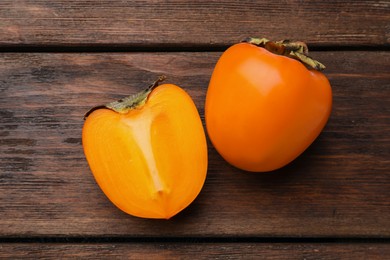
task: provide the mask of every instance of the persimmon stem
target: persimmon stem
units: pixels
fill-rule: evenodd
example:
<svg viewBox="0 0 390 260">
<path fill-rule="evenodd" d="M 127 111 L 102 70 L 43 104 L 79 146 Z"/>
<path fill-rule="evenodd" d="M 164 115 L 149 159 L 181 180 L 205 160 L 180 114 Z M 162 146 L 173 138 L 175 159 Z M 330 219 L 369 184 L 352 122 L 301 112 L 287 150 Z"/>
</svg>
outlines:
<svg viewBox="0 0 390 260">
<path fill-rule="evenodd" d="M 157 87 L 160 83 L 166 79 L 166 76 L 163 75 L 158 77 L 158 79 L 145 89 L 138 93 L 131 95 L 119 100 L 108 103 L 104 105 L 100 105 L 92 108 L 85 114 L 84 119 L 85 119 L 94 111 L 98 109 L 105 108 L 109 109 L 121 114 L 125 114 L 131 110 L 141 106 L 145 104 L 148 97 L 152 90 Z"/>
<path fill-rule="evenodd" d="M 288 40 L 278 41 L 274 42 L 269 40 L 265 38 L 247 38 L 242 42 L 246 42 L 266 49 L 271 52 L 276 54 L 286 56 L 298 60 L 306 65 L 319 71 L 323 71 L 326 67 L 323 64 L 316 60 L 312 58 L 308 55 L 308 49 L 307 45 L 303 42 L 297 41 L 296 42 Z"/>
<path fill-rule="evenodd" d="M 164 76 L 160 76 L 156 81 L 152 83 L 149 87 L 142 91 L 133 95 L 124 98 L 117 101 L 111 102 L 105 105 L 105 107 L 119 113 L 124 114 L 128 112 L 128 111 L 141 106 L 145 104 L 147 98 L 154 88 L 158 86 L 160 82 L 161 82 L 167 78 Z"/>
</svg>

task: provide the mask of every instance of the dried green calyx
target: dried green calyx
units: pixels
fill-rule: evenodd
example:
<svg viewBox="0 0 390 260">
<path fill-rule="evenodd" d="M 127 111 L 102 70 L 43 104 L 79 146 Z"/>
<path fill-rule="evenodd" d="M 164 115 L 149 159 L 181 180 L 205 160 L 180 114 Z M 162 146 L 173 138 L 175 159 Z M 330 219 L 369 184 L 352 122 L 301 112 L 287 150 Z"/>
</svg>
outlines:
<svg viewBox="0 0 390 260">
<path fill-rule="evenodd" d="M 242 42 L 246 42 L 257 46 L 262 47 L 273 53 L 284 56 L 292 58 L 298 60 L 306 65 L 319 71 L 323 71 L 326 67 L 323 64 L 316 60 L 315 60 L 308 55 L 308 49 L 307 45 L 303 42 L 297 41 L 296 42 L 288 40 L 278 41 L 274 42 L 269 40 L 265 38 L 247 38 Z"/>
<path fill-rule="evenodd" d="M 91 109 L 84 115 L 84 119 L 85 119 L 95 110 L 104 108 L 109 109 L 121 114 L 125 114 L 131 110 L 141 106 L 144 105 L 149 95 L 152 91 L 155 88 L 163 81 L 167 78 L 163 75 L 158 77 L 158 79 L 145 89 L 138 93 L 131 95 L 119 100 L 108 103 L 104 105 L 96 106 Z"/>
</svg>

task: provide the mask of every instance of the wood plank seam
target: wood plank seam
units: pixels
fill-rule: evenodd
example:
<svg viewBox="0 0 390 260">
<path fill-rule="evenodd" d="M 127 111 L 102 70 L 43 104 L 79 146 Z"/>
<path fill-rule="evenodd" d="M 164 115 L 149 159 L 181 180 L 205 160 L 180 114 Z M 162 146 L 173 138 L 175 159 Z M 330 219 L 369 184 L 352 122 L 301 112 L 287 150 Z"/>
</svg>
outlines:
<svg viewBox="0 0 390 260">
<path fill-rule="evenodd" d="M 154 44 L 150 45 L 128 44 L 101 44 L 79 45 L 33 45 L 26 44 L 22 45 L 0 45 L 0 53 L 87 53 L 108 53 L 123 52 L 127 53 L 138 52 L 191 52 L 221 52 L 225 50 L 230 46 L 229 44 L 211 45 L 203 44 L 191 45 L 166 44 L 162 45 Z M 328 52 L 345 51 L 390 51 L 390 44 L 378 45 L 338 45 L 312 44 L 308 43 L 310 51 Z"/>
</svg>

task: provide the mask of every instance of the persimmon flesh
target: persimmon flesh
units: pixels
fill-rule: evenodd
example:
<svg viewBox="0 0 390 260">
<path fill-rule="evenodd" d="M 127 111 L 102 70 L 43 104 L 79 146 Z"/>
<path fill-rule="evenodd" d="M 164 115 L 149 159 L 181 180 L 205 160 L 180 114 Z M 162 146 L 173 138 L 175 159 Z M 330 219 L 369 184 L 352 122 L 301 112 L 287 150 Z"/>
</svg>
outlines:
<svg viewBox="0 0 390 260">
<path fill-rule="evenodd" d="M 98 184 L 105 194 L 118 208 L 131 215 L 144 218 L 156 218 L 169 219 L 188 206 L 198 195 L 205 181 L 207 169 L 207 146 L 203 126 L 196 107 L 189 95 L 180 87 L 170 84 L 164 84 L 153 89 L 142 104 L 130 109 L 123 114 L 103 107 L 95 110 L 88 115 L 83 128 L 82 137 L 84 151 L 91 170 Z"/>
<path fill-rule="evenodd" d="M 222 54 L 215 67 L 208 88 L 205 105 L 205 118 L 207 131 L 213 145 L 225 160 L 236 167 L 247 171 L 258 172 L 264 172 L 276 170 L 288 164 L 300 155 L 318 136 L 327 122 L 331 111 L 332 101 L 332 91 L 328 80 L 322 72 L 306 67 L 303 62 L 317 69 L 324 69 L 323 65 L 307 56 L 307 47 L 298 44 L 286 42 L 272 43 L 265 39 L 248 39 L 254 42 L 244 42 L 233 45 Z M 298 52 L 288 53 L 289 58 L 282 54 L 293 49 Z"/>
</svg>

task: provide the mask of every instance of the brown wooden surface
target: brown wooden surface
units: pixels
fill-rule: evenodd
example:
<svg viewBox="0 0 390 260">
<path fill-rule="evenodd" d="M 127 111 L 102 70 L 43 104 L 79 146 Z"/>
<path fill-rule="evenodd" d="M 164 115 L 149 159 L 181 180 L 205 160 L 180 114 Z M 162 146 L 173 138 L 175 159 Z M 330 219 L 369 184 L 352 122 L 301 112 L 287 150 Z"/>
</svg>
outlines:
<svg viewBox="0 0 390 260">
<path fill-rule="evenodd" d="M 0 258 L 12 255 L 18 258 L 28 257 L 29 258 L 42 257 L 43 253 L 47 257 L 52 259 L 65 258 L 111 259 L 115 258 L 138 259 L 187 259 L 191 258 L 202 259 L 239 259 L 243 258 L 248 259 L 299 259 L 316 260 L 321 259 L 325 260 L 329 259 L 368 259 L 372 260 L 383 259 L 383 255 L 390 255 L 390 247 L 386 244 L 369 244 L 365 243 L 359 244 L 358 248 L 355 244 L 298 244 L 289 244 L 285 243 L 275 244 L 267 243 L 263 244 L 243 243 L 143 243 L 107 243 L 103 245 L 92 243 L 78 245 L 66 244 L 57 244 L 49 243 L 47 244 L 0 244 Z"/>
<path fill-rule="evenodd" d="M 322 134 L 307 152 L 290 165 L 276 173 L 261 174 L 245 173 L 231 167 L 209 146 L 209 169 L 207 181 L 202 192 L 193 205 L 171 221 L 153 221 L 129 217 L 110 204 L 95 183 L 83 155 L 80 137 L 84 113 L 91 107 L 138 91 L 162 73 L 168 76 L 167 82 L 175 83 L 186 89 L 193 98 L 203 118 L 203 104 L 208 81 L 212 68 L 221 53 L 196 53 L 42 54 L 10 53 L 0 55 L 0 66 L 2 85 L 0 101 L 2 126 L 0 137 L 2 196 L 0 229 L 5 236 L 31 235 L 36 236 L 78 235 L 165 236 L 327 236 L 390 236 L 389 183 L 389 109 L 390 55 L 386 52 L 339 52 L 332 54 L 321 52 L 311 53 L 328 65 L 327 75 L 334 89 L 334 105 L 331 119 Z M 364 63 L 364 72 L 359 66 Z"/>
<path fill-rule="evenodd" d="M 0 258 L 71 257 L 113 257 L 126 256 L 136 258 L 238 257 L 246 253 L 249 257 L 315 259 L 384 259 L 389 255 L 390 223 L 390 58 L 389 46 L 390 1 L 215 1 L 51 1 L 3 0 L 0 6 Z M 121 212 L 108 201 L 94 181 L 84 157 L 81 144 L 82 116 L 90 107 L 137 92 L 163 74 L 168 76 L 167 82 L 178 84 L 192 96 L 204 121 L 203 102 L 212 70 L 223 49 L 247 36 L 263 36 L 273 39 L 292 38 L 306 41 L 317 50 L 310 54 L 327 65 L 325 73 L 332 85 L 334 98 L 332 115 L 322 134 L 305 153 L 288 166 L 274 173 L 260 174 L 246 173 L 228 165 L 209 143 L 209 172 L 204 188 L 193 204 L 171 220 L 148 220 L 135 218 Z"/>
<path fill-rule="evenodd" d="M 317 0 L 313 1 L 274 1 L 270 0 L 260 1 L 211 0 L 191 1 L 133 1 L 111 0 L 88 1 L 66 0 L 1 0 L 0 5 L 0 42 L 4 45 L 79 45 L 98 44 L 138 46 L 158 45 L 163 46 L 173 44 L 177 47 L 190 46 L 194 44 L 206 46 L 232 44 L 248 36 L 260 36 L 275 39 L 296 38 L 311 43 L 331 45 L 389 45 L 390 41 L 389 21 L 390 17 L 389 1 L 374 1 L 368 0 L 352 1 L 348 0 L 330 1 Z"/>
</svg>

